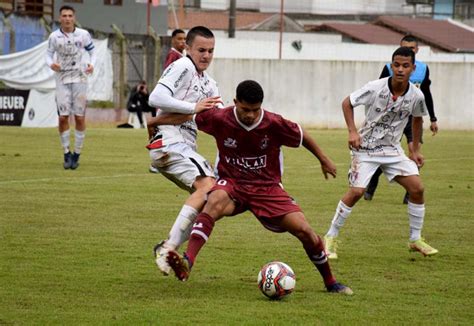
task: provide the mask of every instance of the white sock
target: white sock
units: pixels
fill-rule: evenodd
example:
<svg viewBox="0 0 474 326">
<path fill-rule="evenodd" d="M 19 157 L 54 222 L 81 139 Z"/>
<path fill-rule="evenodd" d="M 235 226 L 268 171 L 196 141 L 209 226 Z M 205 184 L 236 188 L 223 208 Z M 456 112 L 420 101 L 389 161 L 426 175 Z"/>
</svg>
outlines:
<svg viewBox="0 0 474 326">
<path fill-rule="evenodd" d="M 175 222 L 172 227 L 169 234 L 169 238 L 166 242 L 166 247 L 170 249 L 175 250 L 181 245 L 188 240 L 192 227 L 197 215 L 198 215 L 198 211 L 192 207 L 188 205 L 183 205 L 183 206 L 177 217 Z"/>
<path fill-rule="evenodd" d="M 408 211 L 410 231 L 410 241 L 415 241 L 421 238 L 421 232 L 423 225 L 424 218 L 425 212 L 425 204 L 415 204 L 409 201 L 408 204 Z"/>
<path fill-rule="evenodd" d="M 75 130 L 75 141 L 74 152 L 78 154 L 80 154 L 81 150 L 83 146 L 85 135 L 85 131 L 81 131 Z"/>
<path fill-rule="evenodd" d="M 337 237 L 339 233 L 340 228 L 344 225 L 345 221 L 350 214 L 352 210 L 352 208 L 344 204 L 341 199 L 338 204 L 335 215 L 334 215 L 330 228 L 327 233 L 326 236 L 333 237 Z"/>
<path fill-rule="evenodd" d="M 70 131 L 69 129 L 61 133 L 60 134 L 60 138 L 61 144 L 64 150 L 64 153 L 68 153 L 69 152 L 70 140 Z"/>
</svg>

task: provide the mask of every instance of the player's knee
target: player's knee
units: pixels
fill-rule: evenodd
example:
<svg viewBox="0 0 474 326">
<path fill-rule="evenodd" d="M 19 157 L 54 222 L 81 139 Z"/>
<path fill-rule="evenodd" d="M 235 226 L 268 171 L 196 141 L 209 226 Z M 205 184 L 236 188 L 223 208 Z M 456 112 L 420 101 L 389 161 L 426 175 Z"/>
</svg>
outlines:
<svg viewBox="0 0 474 326">
<path fill-rule="evenodd" d="M 230 198 L 228 196 L 224 191 L 222 191 L 216 190 L 218 191 L 213 191 L 208 197 L 203 211 L 214 216 L 219 216 L 225 211 L 228 206 Z"/>
<path fill-rule="evenodd" d="M 314 239 L 317 238 L 317 237 L 312 229 L 309 224 L 302 224 L 301 226 L 300 224 L 296 230 L 294 230 L 294 234 L 303 244 L 307 244 L 311 242 L 314 242 Z"/>
<path fill-rule="evenodd" d="M 355 187 L 351 187 L 348 196 L 350 198 L 350 202 L 356 202 L 364 195 L 365 189 L 366 188 Z"/>
<path fill-rule="evenodd" d="M 194 183 L 193 186 L 196 190 L 196 191 L 205 192 L 205 193 L 209 192 L 214 185 L 215 183 L 215 179 L 210 177 L 198 177 Z"/>
<path fill-rule="evenodd" d="M 418 183 L 410 187 L 410 189 L 408 189 L 408 191 L 410 195 L 410 197 L 422 197 L 424 193 L 424 187 L 422 183 Z"/>
</svg>

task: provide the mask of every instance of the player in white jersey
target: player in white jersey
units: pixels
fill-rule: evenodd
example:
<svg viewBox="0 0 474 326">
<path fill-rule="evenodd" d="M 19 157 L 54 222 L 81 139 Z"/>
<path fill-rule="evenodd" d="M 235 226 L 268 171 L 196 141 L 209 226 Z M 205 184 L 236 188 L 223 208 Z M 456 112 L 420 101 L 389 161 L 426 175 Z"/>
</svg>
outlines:
<svg viewBox="0 0 474 326">
<path fill-rule="evenodd" d="M 425 212 L 424 197 L 424 190 L 417 166 L 423 166 L 424 159 L 420 152 L 420 143 L 423 117 L 427 112 L 423 94 L 416 86 L 409 82 L 410 74 L 415 68 L 415 54 L 409 47 L 400 47 L 393 53 L 391 67 L 394 73 L 392 77 L 372 81 L 353 93 L 343 101 L 342 105 L 344 116 L 349 133 L 348 141 L 351 151 L 352 160 L 349 172 L 349 180 L 350 188 L 340 201 L 330 227 L 325 237 L 326 250 L 330 259 L 337 259 L 336 244 L 340 229 L 351 212 L 353 207 L 362 196 L 374 172 L 380 167 L 387 178 L 391 182 L 395 181 L 404 187 L 409 194 L 408 211 L 410 230 L 409 249 L 420 252 L 425 256 L 435 255 L 438 251 L 426 243 L 421 235 Z M 406 156 L 400 144 L 402 133 L 410 115 L 412 115 L 413 143 L 413 150 L 410 154 L 410 159 Z M 355 126 L 353 108 L 360 105 L 365 105 L 365 120 L 358 132 Z"/>
<path fill-rule="evenodd" d="M 166 177 L 191 194 L 180 211 L 170 231 L 168 239 L 155 246 L 154 251 L 158 268 L 167 276 L 171 270 L 165 258 L 169 250 L 175 250 L 183 243 L 188 240 L 193 222 L 205 203 L 206 195 L 215 183 L 213 169 L 206 159 L 196 152 L 197 127 L 193 121 L 188 121 L 180 125 L 164 125 L 157 127 L 156 119 L 152 118 L 148 124 L 150 140 L 148 147 L 153 166 Z M 208 28 L 201 26 L 196 26 L 189 31 L 186 38 L 186 48 L 187 56 L 176 61 L 167 67 L 149 98 L 149 104 L 154 107 L 159 107 L 158 118 L 162 112 L 169 112 L 185 114 L 191 114 L 204 108 L 213 108 L 221 103 L 216 83 L 205 71 L 212 61 L 215 43 L 214 35 Z"/>
<path fill-rule="evenodd" d="M 95 59 L 94 45 L 91 36 L 86 30 L 75 27 L 75 9 L 69 6 L 62 6 L 59 11 L 60 15 L 60 28 L 49 35 L 46 61 L 49 67 L 56 72 L 56 100 L 59 117 L 59 130 L 61 143 L 64 150 L 64 163 L 63 165 L 65 169 L 76 169 L 79 164 L 79 158 L 83 144 L 85 135 L 85 112 L 87 99 L 86 95 L 87 89 L 87 75 L 92 74 L 94 69 Z M 75 142 L 74 151 L 71 155 L 70 148 L 70 138 L 69 117 L 72 113 L 75 118 Z M 88 55 L 84 55 L 87 51 Z"/>
</svg>

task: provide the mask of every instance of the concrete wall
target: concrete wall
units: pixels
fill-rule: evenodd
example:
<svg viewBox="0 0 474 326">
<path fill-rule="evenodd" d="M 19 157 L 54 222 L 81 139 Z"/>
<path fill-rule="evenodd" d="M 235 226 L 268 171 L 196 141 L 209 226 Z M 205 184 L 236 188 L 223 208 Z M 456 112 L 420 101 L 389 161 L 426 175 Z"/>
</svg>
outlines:
<svg viewBox="0 0 474 326">
<path fill-rule="evenodd" d="M 342 42 L 339 36 L 328 34 L 306 33 L 283 33 L 282 60 L 278 60 L 279 50 L 279 34 L 272 32 L 261 32 L 250 34 L 238 31 L 235 39 L 230 39 L 216 32 L 216 44 L 214 60 L 209 70 L 210 74 L 216 79 L 226 104 L 232 104 L 236 85 L 244 79 L 254 79 L 261 83 L 266 93 L 264 106 L 303 124 L 325 128 L 345 128 L 340 106 L 342 100 L 353 91 L 361 87 L 367 82 L 378 78 L 385 63 L 391 60 L 392 53 L 398 45 L 382 45 L 351 43 Z M 474 95 L 474 54 L 458 54 L 433 52 L 430 47 L 421 46 L 416 58 L 429 64 L 432 83 L 431 89 L 440 128 L 473 130 Z M 301 38 L 303 47 L 299 52 L 291 46 L 291 41 Z M 356 110 L 359 123 L 363 121 L 363 108 Z"/>
<path fill-rule="evenodd" d="M 115 24 L 121 29 L 123 33 L 130 34 L 139 34 L 143 35 L 147 34 L 147 3 L 137 3 L 136 0 L 123 0 L 121 6 L 105 5 L 103 1 L 85 1 L 81 3 L 76 3 L 66 2 L 62 0 L 57 0 L 55 3 L 55 19 L 57 20 L 59 16 L 59 8 L 63 5 L 68 5 L 75 8 L 77 21 L 85 28 L 93 29 L 108 33 L 112 33 L 111 24 Z M 168 9 L 165 4 L 160 6 L 150 6 L 150 24 L 158 35 L 166 35 L 168 23 Z"/>
<path fill-rule="evenodd" d="M 341 102 L 352 91 L 364 85 L 368 81 L 378 78 L 385 61 L 300 60 L 248 59 L 215 58 L 208 72 L 218 81 L 223 99 L 226 105 L 231 105 L 237 84 L 241 81 L 247 79 L 253 79 L 261 83 L 265 92 L 265 98 L 263 107 L 283 115 L 288 118 L 308 126 L 314 126 L 322 128 L 346 128 L 341 110 Z M 474 110 L 474 60 L 467 62 L 429 62 L 430 67 L 435 110 L 439 120 L 439 126 L 443 129 L 474 130 L 473 114 Z M 360 126 L 363 120 L 363 108 L 359 106 L 356 110 L 356 120 Z M 427 126 L 429 119 L 427 118 L 424 125 Z"/>
</svg>

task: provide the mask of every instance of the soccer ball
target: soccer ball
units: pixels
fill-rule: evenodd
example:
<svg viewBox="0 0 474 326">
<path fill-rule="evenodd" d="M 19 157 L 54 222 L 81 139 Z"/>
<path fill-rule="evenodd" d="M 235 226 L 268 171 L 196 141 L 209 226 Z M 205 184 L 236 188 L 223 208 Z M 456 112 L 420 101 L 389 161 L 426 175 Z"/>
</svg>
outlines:
<svg viewBox="0 0 474 326">
<path fill-rule="evenodd" d="M 267 264 L 262 267 L 258 275 L 258 286 L 262 293 L 266 296 L 271 299 L 277 300 L 282 298 L 292 293 L 295 287 L 296 278 L 294 273 L 290 266 L 282 262 L 273 261 Z"/>
</svg>

